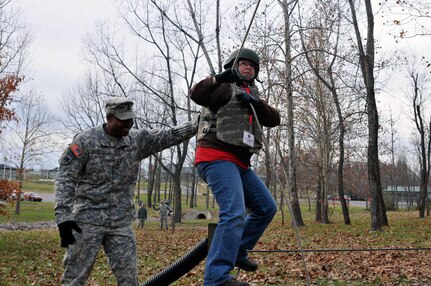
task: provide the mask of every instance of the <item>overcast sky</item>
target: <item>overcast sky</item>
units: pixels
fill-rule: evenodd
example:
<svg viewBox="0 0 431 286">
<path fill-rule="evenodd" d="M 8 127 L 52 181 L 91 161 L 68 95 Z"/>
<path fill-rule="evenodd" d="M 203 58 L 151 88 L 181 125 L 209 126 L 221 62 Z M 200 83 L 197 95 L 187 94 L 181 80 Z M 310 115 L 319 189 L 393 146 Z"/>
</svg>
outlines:
<svg viewBox="0 0 431 286">
<path fill-rule="evenodd" d="M 82 59 L 83 38 L 88 31 L 89 33 L 97 22 L 113 20 L 116 16 L 112 0 L 15 0 L 14 5 L 21 7 L 24 19 L 32 29 L 33 39 L 30 49 L 30 61 L 29 74 L 25 77 L 33 79 L 31 85 L 39 92 L 44 94 L 47 100 L 53 101 L 75 85 L 85 72 L 85 64 Z M 52 101 L 48 103 L 51 107 L 55 106 Z"/>
<path fill-rule="evenodd" d="M 14 0 L 13 4 L 22 8 L 23 18 L 30 26 L 34 36 L 30 48 L 31 58 L 30 72 L 26 77 L 33 79 L 32 84 L 36 90 L 43 93 L 47 99 L 53 101 L 75 85 L 85 72 L 85 63 L 82 58 L 83 38 L 87 32 L 91 32 L 97 22 L 116 21 L 117 17 L 113 0 Z M 380 39 L 386 35 L 379 26 L 381 17 L 376 17 L 376 38 Z M 389 40 L 391 46 L 393 41 Z"/>
</svg>

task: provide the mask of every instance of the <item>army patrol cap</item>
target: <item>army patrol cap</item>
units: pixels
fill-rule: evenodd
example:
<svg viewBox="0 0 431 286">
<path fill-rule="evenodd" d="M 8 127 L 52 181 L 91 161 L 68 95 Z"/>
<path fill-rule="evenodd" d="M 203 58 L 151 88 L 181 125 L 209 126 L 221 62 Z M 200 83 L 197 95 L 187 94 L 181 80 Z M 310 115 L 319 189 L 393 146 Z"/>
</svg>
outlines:
<svg viewBox="0 0 431 286">
<path fill-rule="evenodd" d="M 120 120 L 126 120 L 131 119 L 137 117 L 133 109 L 134 102 L 131 100 L 126 98 L 120 97 L 113 97 L 105 101 L 105 111 L 107 115 L 110 114 Z"/>
</svg>

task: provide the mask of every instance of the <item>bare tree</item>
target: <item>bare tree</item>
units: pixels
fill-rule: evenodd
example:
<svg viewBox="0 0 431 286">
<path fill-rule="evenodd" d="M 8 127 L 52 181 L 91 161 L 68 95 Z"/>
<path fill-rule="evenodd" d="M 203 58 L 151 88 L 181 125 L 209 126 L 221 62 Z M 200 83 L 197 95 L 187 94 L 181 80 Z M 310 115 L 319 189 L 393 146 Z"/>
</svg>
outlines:
<svg viewBox="0 0 431 286">
<path fill-rule="evenodd" d="M 0 0 L 0 128 L 2 121 L 9 121 L 15 118 L 14 110 L 10 107 L 12 103 L 17 100 L 14 93 L 23 78 L 23 68 L 25 63 L 27 50 L 31 41 L 31 37 L 30 32 L 22 17 L 20 10 L 13 8 L 12 4 L 13 0 Z"/>
<path fill-rule="evenodd" d="M 31 41 L 31 34 L 29 29 L 25 23 L 22 16 L 21 11 L 13 7 L 12 4 L 13 0 L 0 0 L 0 56 L 1 60 L 0 71 L 0 75 L 10 74 L 14 74 L 18 76 L 22 75 L 23 70 L 26 58 L 26 53 Z"/>
<path fill-rule="evenodd" d="M 384 226 L 388 225 L 381 185 L 378 148 L 378 130 L 379 128 L 378 113 L 375 96 L 374 62 L 375 56 L 374 29 L 374 16 L 373 14 L 371 0 L 364 0 L 367 22 L 367 33 L 365 51 L 363 45 L 357 17 L 356 8 L 353 0 L 349 0 L 350 7 L 352 18 L 352 23 L 354 27 L 359 55 L 359 61 L 366 91 L 366 101 L 368 120 L 368 177 L 371 195 L 371 229 L 374 231 L 380 230 Z"/>
<path fill-rule="evenodd" d="M 46 105 L 41 98 L 34 91 L 30 91 L 21 98 L 19 103 L 16 108 L 18 121 L 11 124 L 9 128 L 12 134 L 10 144 L 13 144 L 14 155 L 13 159 L 17 170 L 18 179 L 21 184 L 24 179 L 25 171 L 28 167 L 38 163 L 38 161 L 43 161 L 44 157 L 49 155 L 49 150 L 53 150 L 54 142 L 55 126 L 55 120 L 52 114 L 46 109 Z M 20 214 L 20 199 L 18 197 L 15 214 Z"/>
<path fill-rule="evenodd" d="M 291 31 L 290 17 L 291 11 L 297 3 L 297 1 L 290 1 L 284 0 L 279 2 L 283 12 L 284 20 L 284 42 L 285 56 L 284 60 L 285 66 L 285 77 L 284 86 L 287 99 L 287 118 L 288 140 L 288 181 L 289 191 L 291 198 L 291 207 L 295 221 L 297 226 L 301 226 L 305 225 L 301 213 L 298 195 L 297 182 L 297 160 L 295 152 L 295 142 L 293 97 L 292 74 Z"/>
<path fill-rule="evenodd" d="M 386 25 L 394 27 L 393 32 L 389 33 L 398 39 L 402 39 L 431 36 L 431 29 L 430 25 L 431 16 L 429 12 L 431 8 L 431 3 L 428 1 L 421 1 L 423 0 L 413 1 L 400 0 L 398 1 L 391 1 L 385 4 L 388 9 L 388 13 L 385 15 L 391 15 L 386 22 Z"/>
<path fill-rule="evenodd" d="M 304 32 L 300 32 L 301 38 L 301 42 L 308 65 L 316 76 L 330 92 L 338 119 L 338 125 L 336 129 L 338 130 L 338 162 L 337 183 L 338 195 L 340 199 L 345 224 L 350 225 L 350 220 L 347 203 L 344 197 L 344 153 L 344 141 L 346 130 L 346 124 L 342 109 L 348 111 L 342 105 L 340 99 L 339 90 L 346 89 L 345 81 L 348 73 L 340 70 L 350 62 L 348 54 L 350 50 L 346 47 L 344 55 L 340 50 L 341 45 L 339 41 L 342 36 L 341 29 L 345 28 L 341 22 L 344 8 L 338 1 L 321 3 L 318 0 L 314 9 L 312 9 L 314 17 L 310 18 L 310 23 L 302 29 L 309 32 L 306 40 Z M 325 191 L 322 198 L 321 196 L 317 202 L 321 208 L 322 212 L 321 219 L 328 220 L 327 215 L 328 203 Z M 320 182 L 321 190 L 325 190 L 326 182 Z M 331 152 L 334 148 L 325 148 L 323 149 Z M 322 174 L 321 178 L 325 179 L 328 174 Z M 329 167 L 319 169 L 330 171 Z M 320 156 L 325 159 L 328 156 Z M 328 163 L 321 166 L 328 166 Z M 301 23 L 302 17 L 299 17 Z M 331 142 L 326 140 L 323 142 Z"/>
<path fill-rule="evenodd" d="M 104 116 L 103 101 L 107 97 L 103 86 L 103 82 L 97 73 L 88 72 L 84 77 L 82 81 L 76 85 L 73 89 L 65 94 L 61 99 L 61 107 L 63 116 L 61 123 L 66 131 L 71 134 L 75 134 L 77 133 L 105 122 Z"/>
<path fill-rule="evenodd" d="M 115 33 L 110 32 L 107 26 L 101 25 L 95 34 L 88 36 L 86 43 L 86 59 L 105 77 L 112 83 L 118 95 L 135 98 L 138 103 L 139 109 L 138 125 L 150 128 L 163 128 L 178 125 L 182 120 L 191 119 L 192 115 L 190 102 L 186 96 L 192 84 L 200 49 L 204 50 L 200 43 L 204 43 L 201 35 L 195 38 L 192 35 L 203 19 L 196 16 L 194 23 L 190 26 L 188 21 L 184 21 L 184 15 L 188 14 L 194 7 L 190 1 L 185 7 L 182 3 L 170 3 L 162 1 L 141 1 L 131 0 L 118 6 L 123 20 L 132 37 L 141 47 L 133 57 L 126 53 L 127 43 L 116 40 Z M 169 156 L 161 156 L 159 162 L 161 167 L 172 179 L 174 197 L 173 198 L 175 222 L 181 222 L 181 193 L 180 176 L 183 165 L 186 159 L 189 146 L 186 142 L 172 148 L 175 152 L 172 163 Z"/>
<path fill-rule="evenodd" d="M 411 98 L 415 124 L 419 137 L 417 149 L 420 169 L 420 192 L 418 202 L 419 217 L 421 218 L 425 217 L 425 213 L 428 200 L 428 185 L 430 173 L 431 135 L 431 117 L 426 115 L 427 112 L 426 107 L 429 101 L 428 94 L 429 92 L 426 88 L 426 84 L 429 78 L 427 73 L 418 71 L 418 67 L 413 66 L 409 73 L 410 81 L 413 92 Z"/>
<path fill-rule="evenodd" d="M 336 113 L 334 105 L 331 101 L 331 95 L 321 82 L 317 78 L 312 75 L 308 77 L 304 76 L 304 86 L 298 91 L 302 94 L 303 103 L 297 108 L 299 109 L 297 118 L 299 134 L 304 146 L 314 151 L 314 161 L 317 167 L 319 180 L 317 184 L 320 186 L 318 194 L 317 203 L 320 207 L 316 212 L 322 223 L 329 223 L 328 202 L 327 196 L 329 195 L 331 177 L 334 166 L 335 144 L 337 140 L 336 131 L 337 128 Z"/>
</svg>

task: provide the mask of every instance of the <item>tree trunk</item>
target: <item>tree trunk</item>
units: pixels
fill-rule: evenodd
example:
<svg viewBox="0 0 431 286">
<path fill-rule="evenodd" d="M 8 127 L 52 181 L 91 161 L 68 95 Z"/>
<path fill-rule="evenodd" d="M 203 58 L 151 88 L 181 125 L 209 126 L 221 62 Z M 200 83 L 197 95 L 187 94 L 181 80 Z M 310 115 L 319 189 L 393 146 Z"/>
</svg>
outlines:
<svg viewBox="0 0 431 286">
<path fill-rule="evenodd" d="M 265 149 L 265 168 L 266 172 L 265 185 L 270 189 L 272 176 L 272 172 L 271 164 L 270 159 L 271 161 L 270 155 L 271 157 L 270 150 Z M 266 139 L 269 141 L 270 135 L 270 128 L 267 128 L 266 133 Z M 268 143 L 267 145 L 269 145 L 269 142 Z"/>
<path fill-rule="evenodd" d="M 286 224 L 285 223 L 284 208 L 284 202 L 285 198 L 284 197 L 285 193 L 283 192 L 281 192 L 280 197 L 280 208 L 282 219 L 282 225 Z M 279 186 L 282 187 L 284 186 Z"/>
<path fill-rule="evenodd" d="M 141 180 L 141 162 L 139 163 L 138 174 L 138 180 L 136 188 L 137 186 L 137 193 L 136 191 L 137 195 L 136 200 L 138 203 L 139 205 L 140 201 L 140 196 Z"/>
<path fill-rule="evenodd" d="M 352 15 L 352 19 L 358 44 L 359 54 L 359 61 L 367 93 L 366 98 L 368 121 L 368 163 L 367 161 L 369 186 L 371 197 L 371 229 L 374 231 L 381 230 L 383 226 L 388 225 L 381 187 L 381 183 L 378 152 L 378 113 L 376 105 L 374 85 L 374 59 L 375 55 L 374 42 L 374 21 L 372 9 L 371 0 L 364 0 L 366 9 L 367 19 L 367 36 L 366 53 L 363 48 L 362 39 L 360 34 L 353 0 L 349 0 Z"/>
<path fill-rule="evenodd" d="M 181 204 L 182 200 L 181 195 L 181 182 L 180 177 L 182 168 L 179 168 L 179 171 L 176 171 L 174 177 L 173 183 L 174 187 L 174 207 L 175 205 L 174 212 L 174 222 L 177 223 L 181 223 L 182 213 L 182 208 Z"/>
<path fill-rule="evenodd" d="M 175 206 L 175 216 L 174 218 L 176 223 L 181 223 L 182 209 L 182 203 L 181 180 L 181 174 L 184 163 L 186 158 L 189 142 L 190 141 L 186 141 L 176 147 L 177 148 L 178 160 L 176 165 L 175 166 L 175 172 L 173 178 L 174 184 Z"/>
<path fill-rule="evenodd" d="M 191 177 L 192 175 L 192 181 L 190 197 L 189 207 L 192 208 L 194 208 L 195 199 L 195 195 L 197 195 L 195 191 L 198 183 L 198 181 L 195 174 L 195 165 L 193 165 L 192 170 Z"/>
<path fill-rule="evenodd" d="M 316 222 L 320 222 L 321 221 L 322 213 L 322 205 L 324 201 L 324 200 L 321 188 L 321 181 L 320 176 L 319 174 L 317 182 L 316 197 L 316 207 L 315 220 Z"/>
<path fill-rule="evenodd" d="M 161 198 L 161 192 L 160 194 L 161 186 L 161 171 L 162 167 L 159 161 L 161 158 L 161 152 L 157 155 L 159 159 L 157 161 L 155 172 L 154 187 L 155 197 L 157 196 L 157 201 L 156 199 L 154 200 L 154 204 L 160 202 Z"/>
<path fill-rule="evenodd" d="M 16 191 L 16 201 L 15 210 L 15 214 L 19 215 L 20 213 L 21 194 L 23 186 L 23 168 L 18 168 L 17 171 L 18 171 L 17 176 L 18 181 L 19 185 L 19 189 L 17 190 Z"/>
<path fill-rule="evenodd" d="M 152 199 L 153 195 L 154 177 L 154 166 L 152 160 L 153 162 L 153 156 L 150 156 L 149 161 L 148 170 L 148 174 L 147 193 L 147 207 L 150 208 L 153 206 L 153 202 L 155 203 L 155 199 L 154 202 Z"/>
<path fill-rule="evenodd" d="M 428 194 L 427 194 L 430 169 L 431 135 L 431 130 L 427 138 L 426 130 L 425 125 L 423 121 L 421 110 L 421 103 L 419 99 L 418 90 L 418 86 L 417 77 L 412 77 L 414 84 L 415 93 L 414 96 L 414 107 L 415 111 L 414 113 L 416 126 L 420 136 L 419 156 L 420 160 L 420 190 L 418 202 L 419 217 L 424 219 L 427 203 Z M 431 129 L 431 121 L 429 127 Z"/>
<path fill-rule="evenodd" d="M 325 166 L 326 162 L 324 162 L 323 165 L 320 176 L 321 180 L 321 186 L 323 190 L 324 197 L 326 197 L 326 202 L 322 204 L 321 223 L 325 224 L 329 224 L 329 211 L 327 200 L 327 196 L 329 188 L 329 177 L 328 179 L 329 174 L 328 171 Z"/>
<path fill-rule="evenodd" d="M 285 24 L 284 30 L 285 42 L 285 71 L 286 69 L 285 85 L 287 100 L 287 119 L 288 141 L 288 181 L 291 207 L 296 225 L 301 226 L 305 225 L 303 221 L 297 191 L 296 165 L 295 144 L 294 126 L 293 103 L 293 94 L 291 80 L 292 82 L 291 51 L 291 46 L 289 10 L 289 5 L 286 0 L 283 0 L 282 6 Z"/>
<path fill-rule="evenodd" d="M 344 121 L 342 114 L 341 108 L 337 92 L 333 89 L 332 94 L 337 112 L 338 119 L 339 125 L 339 160 L 338 165 L 337 180 L 338 192 L 341 203 L 344 222 L 347 226 L 351 224 L 348 208 L 346 202 L 344 198 L 344 185 L 343 180 L 344 174 L 344 136 L 345 132 Z M 332 72 L 331 74 L 331 78 L 333 81 Z"/>
</svg>

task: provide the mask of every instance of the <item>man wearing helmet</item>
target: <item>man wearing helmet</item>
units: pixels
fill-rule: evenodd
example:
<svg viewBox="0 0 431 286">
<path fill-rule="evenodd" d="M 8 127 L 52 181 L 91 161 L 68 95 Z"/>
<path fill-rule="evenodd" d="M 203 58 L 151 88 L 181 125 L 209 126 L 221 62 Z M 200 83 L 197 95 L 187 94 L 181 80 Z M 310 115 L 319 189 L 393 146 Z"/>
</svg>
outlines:
<svg viewBox="0 0 431 286">
<path fill-rule="evenodd" d="M 196 158 L 195 162 L 199 174 L 206 183 L 210 186 L 219 206 L 219 222 L 214 234 L 208 254 L 204 279 L 204 286 L 248 286 L 247 282 L 238 281 L 229 273 L 235 266 L 246 271 L 256 271 L 258 264 L 247 256 L 247 250 L 252 250 L 276 213 L 277 209 L 275 201 L 267 188 L 250 167 L 250 158 L 262 148 L 263 132 L 258 126 L 257 120 L 265 127 L 274 127 L 280 124 L 280 113 L 259 97 L 259 92 L 254 82 L 258 75 L 260 61 L 258 55 L 251 49 L 244 48 L 240 51 L 236 49 L 226 61 L 224 65 L 225 71 L 214 76 L 207 77 L 195 85 L 190 92 L 190 96 L 193 101 L 203 107 L 200 118 L 197 140 Z"/>
</svg>

